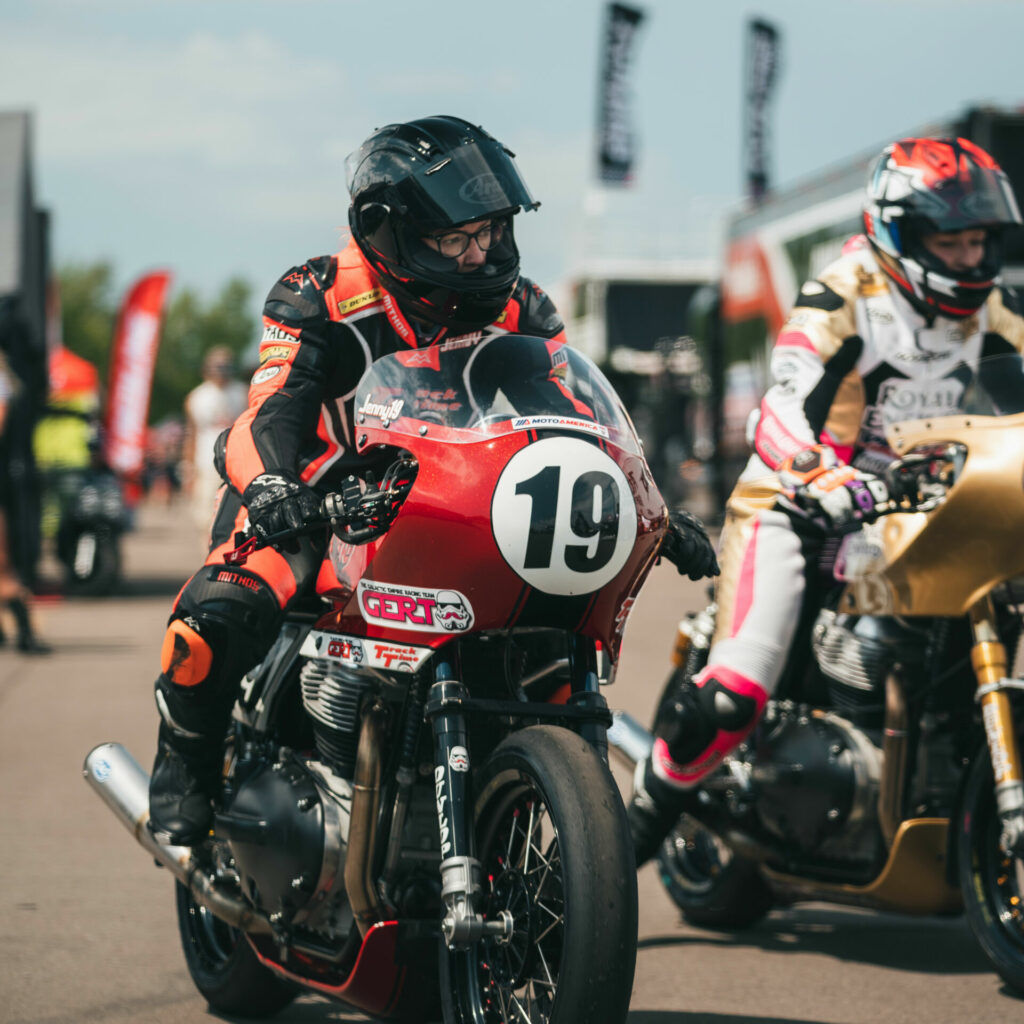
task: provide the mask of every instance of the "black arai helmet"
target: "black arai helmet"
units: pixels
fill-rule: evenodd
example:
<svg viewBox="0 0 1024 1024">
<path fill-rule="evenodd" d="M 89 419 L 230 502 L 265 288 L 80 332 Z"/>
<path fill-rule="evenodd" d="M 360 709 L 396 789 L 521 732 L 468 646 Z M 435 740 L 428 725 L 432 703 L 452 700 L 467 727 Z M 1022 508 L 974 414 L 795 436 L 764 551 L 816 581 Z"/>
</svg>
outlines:
<svg viewBox="0 0 1024 1024">
<path fill-rule="evenodd" d="M 514 162 L 513 154 L 484 130 L 454 116 L 435 116 L 379 128 L 346 160 L 346 177 L 351 198 L 349 220 L 352 234 L 366 260 L 408 315 L 461 332 L 479 329 L 494 321 L 511 297 L 519 276 L 519 256 L 511 223 L 516 213 L 538 207 Z M 466 273 L 458 273 L 458 261 L 442 254 L 423 242 L 424 235 L 488 219 L 501 221 L 504 229 L 483 266 Z"/>
</svg>

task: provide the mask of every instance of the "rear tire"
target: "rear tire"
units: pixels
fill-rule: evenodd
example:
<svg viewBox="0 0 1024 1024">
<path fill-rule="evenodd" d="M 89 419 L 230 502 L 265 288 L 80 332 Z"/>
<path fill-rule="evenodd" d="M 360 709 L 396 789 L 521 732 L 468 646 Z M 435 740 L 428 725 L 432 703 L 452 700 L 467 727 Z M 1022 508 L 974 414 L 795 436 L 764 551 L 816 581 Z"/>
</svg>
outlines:
<svg viewBox="0 0 1024 1024">
<path fill-rule="evenodd" d="M 996 804 L 990 757 L 986 750 L 971 766 L 958 825 L 958 871 L 966 918 L 973 934 L 1002 979 L 1019 994 L 1024 994 L 1024 860 L 1007 855 L 999 845 L 1001 826 Z"/>
<path fill-rule="evenodd" d="M 485 918 L 492 919 L 502 910 L 512 912 L 514 932 L 505 944 L 488 938 L 463 951 L 449 951 L 442 941 L 440 957 L 442 1002 L 446 1024 L 494 1024 L 514 1020 L 519 1024 L 622 1024 L 626 1020 L 635 967 L 637 935 L 637 895 L 636 872 L 623 804 L 614 781 L 596 750 L 578 735 L 561 727 L 533 726 L 510 735 L 498 746 L 476 780 L 476 835 L 483 885 L 482 904 Z"/>
<path fill-rule="evenodd" d="M 688 815 L 683 815 L 661 848 L 658 858 L 661 881 L 687 922 L 699 927 L 722 929 L 742 929 L 754 924 L 768 913 L 773 904 L 772 891 L 755 864 L 737 856 L 727 843 Z"/>
<path fill-rule="evenodd" d="M 243 933 L 226 924 L 196 902 L 186 887 L 176 882 L 177 915 L 182 946 L 189 973 L 196 987 L 214 1011 L 238 1017 L 261 1018 L 272 1016 L 291 1003 L 297 997 L 298 991 L 261 964 Z"/>
</svg>

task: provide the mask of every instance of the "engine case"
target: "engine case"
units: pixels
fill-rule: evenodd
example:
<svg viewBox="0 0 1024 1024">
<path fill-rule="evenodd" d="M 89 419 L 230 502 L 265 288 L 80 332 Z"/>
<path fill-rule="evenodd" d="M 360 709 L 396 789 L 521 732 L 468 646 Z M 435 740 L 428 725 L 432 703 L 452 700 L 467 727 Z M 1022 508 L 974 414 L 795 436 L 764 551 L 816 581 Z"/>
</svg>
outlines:
<svg viewBox="0 0 1024 1024">
<path fill-rule="evenodd" d="M 770 703 L 757 733 L 749 777 L 756 815 L 763 829 L 790 851 L 844 860 L 858 860 L 873 853 L 876 811 L 882 762 L 881 752 L 863 731 L 831 712 L 813 711 Z"/>
<path fill-rule="evenodd" d="M 303 760 L 292 754 L 285 754 L 273 762 L 260 761 L 248 771 L 242 765 L 229 804 L 215 819 L 215 833 L 228 843 L 243 890 L 254 905 L 288 925 L 300 925 L 332 936 L 346 934 L 352 919 L 343 885 L 344 860 L 351 806 L 351 783 L 335 775 L 328 766 Z"/>
</svg>

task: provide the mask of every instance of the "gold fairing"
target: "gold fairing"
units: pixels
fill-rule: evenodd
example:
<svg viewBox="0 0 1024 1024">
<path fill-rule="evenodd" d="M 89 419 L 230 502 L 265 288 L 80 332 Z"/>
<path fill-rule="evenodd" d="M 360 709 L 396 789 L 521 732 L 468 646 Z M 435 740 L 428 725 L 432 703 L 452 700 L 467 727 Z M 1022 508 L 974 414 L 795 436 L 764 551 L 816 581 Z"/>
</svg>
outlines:
<svg viewBox="0 0 1024 1024">
<path fill-rule="evenodd" d="M 815 898 L 839 903 L 913 914 L 951 913 L 961 909 L 962 902 L 959 890 L 950 886 L 947 880 L 946 856 L 949 821 L 943 818 L 922 818 L 904 821 L 897 831 L 887 862 L 875 880 L 866 885 L 834 884 L 793 877 L 764 868 L 764 873 L 777 888 L 803 898 Z"/>
<path fill-rule="evenodd" d="M 890 428 L 888 441 L 899 456 L 919 447 L 955 442 L 965 445 L 968 454 L 962 471 L 940 506 L 928 513 L 899 513 L 884 517 L 865 531 L 860 546 L 862 564 L 842 595 L 841 611 L 857 614 L 919 616 L 961 616 L 998 583 L 1024 573 L 1024 413 L 1006 417 L 952 416 Z"/>
</svg>

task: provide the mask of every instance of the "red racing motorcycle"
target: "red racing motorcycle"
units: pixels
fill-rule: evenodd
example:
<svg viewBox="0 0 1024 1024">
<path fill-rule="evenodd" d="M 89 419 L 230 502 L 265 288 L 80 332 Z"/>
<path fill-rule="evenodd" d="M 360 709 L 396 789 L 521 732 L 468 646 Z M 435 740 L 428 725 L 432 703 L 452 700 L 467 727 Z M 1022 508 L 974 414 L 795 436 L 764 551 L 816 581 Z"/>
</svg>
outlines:
<svg viewBox="0 0 1024 1024">
<path fill-rule="evenodd" d="M 380 476 L 352 477 L 323 503 L 332 534 L 311 603 L 291 610 L 269 655 L 244 681 L 227 742 L 224 776 L 210 839 L 195 848 L 159 846 L 146 827 L 148 775 L 120 745 L 103 743 L 86 758 L 84 775 L 147 850 L 175 875 L 182 947 L 193 981 L 214 1010 L 239 1016 L 272 1014 L 304 991 L 335 998 L 378 1019 L 466 1024 L 623 1024 L 636 965 L 637 879 L 622 801 L 607 766 L 606 727 L 612 722 L 598 684 L 612 679 L 627 615 L 661 545 L 667 515 L 631 423 L 613 390 L 589 359 L 559 342 L 508 334 L 398 353 L 375 362 L 356 390 L 356 449 Z"/>
</svg>

